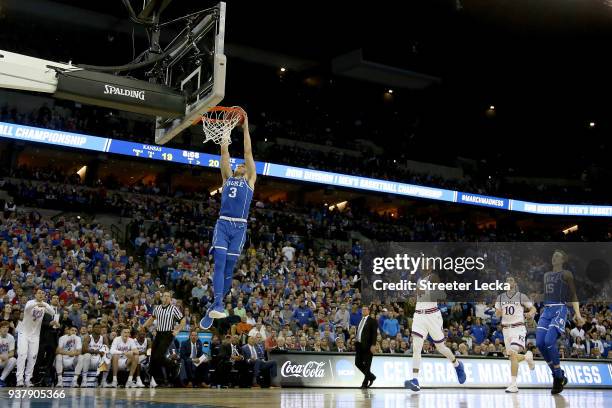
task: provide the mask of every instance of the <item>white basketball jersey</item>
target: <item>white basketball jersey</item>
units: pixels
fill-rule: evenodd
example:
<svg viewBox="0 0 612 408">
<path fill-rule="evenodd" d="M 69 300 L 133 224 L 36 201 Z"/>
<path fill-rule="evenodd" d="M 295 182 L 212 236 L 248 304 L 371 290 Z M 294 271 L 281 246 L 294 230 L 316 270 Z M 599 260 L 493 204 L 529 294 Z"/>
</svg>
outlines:
<svg viewBox="0 0 612 408">
<path fill-rule="evenodd" d="M 89 343 L 88 348 L 90 352 L 99 352 L 102 348 L 104 345 L 104 340 L 103 336 L 100 335 L 98 341 L 96 342 L 93 337 L 94 336 L 90 336 L 90 340 Z"/>
<path fill-rule="evenodd" d="M 59 348 L 66 352 L 72 352 L 81 349 L 82 345 L 80 337 L 73 335 L 65 335 L 60 337 L 58 345 Z"/>
<path fill-rule="evenodd" d="M 127 342 L 124 342 L 120 336 L 114 339 L 111 346 L 111 354 L 120 354 L 125 353 L 135 348 L 136 348 L 135 342 L 133 338 L 128 338 Z"/>
<path fill-rule="evenodd" d="M 428 290 L 424 291 L 420 289 L 422 283 L 426 283 L 429 282 L 430 276 L 418 280 L 417 284 L 419 289 L 417 296 L 416 310 L 424 310 L 431 309 L 437 307 L 437 301 L 438 300 L 434 301 L 436 295 L 439 291 L 430 291 Z"/>
<path fill-rule="evenodd" d="M 498 296 L 494 308 L 502 310 L 502 319 L 501 321 L 502 325 L 510 325 L 524 323 L 524 310 L 531 308 L 533 304 L 529 297 L 519 292 L 515 293 L 511 296 L 506 292 Z"/>
<path fill-rule="evenodd" d="M 6 357 L 10 351 L 14 351 L 15 349 L 15 342 L 14 337 L 10 334 L 7 333 L 6 337 L 0 337 L 0 355 L 2 355 Z"/>
<path fill-rule="evenodd" d="M 135 340 L 136 346 L 140 354 L 145 353 L 147 349 L 148 344 L 148 340 L 146 337 L 141 345 L 136 338 Z"/>
<path fill-rule="evenodd" d="M 31 300 L 26 303 L 24 310 L 24 316 L 23 320 L 19 322 L 17 329 L 18 333 L 28 338 L 39 338 L 42 323 L 45 312 L 54 315 L 54 310 L 47 304 L 43 302 L 42 306 L 38 306 L 36 300 Z"/>
</svg>

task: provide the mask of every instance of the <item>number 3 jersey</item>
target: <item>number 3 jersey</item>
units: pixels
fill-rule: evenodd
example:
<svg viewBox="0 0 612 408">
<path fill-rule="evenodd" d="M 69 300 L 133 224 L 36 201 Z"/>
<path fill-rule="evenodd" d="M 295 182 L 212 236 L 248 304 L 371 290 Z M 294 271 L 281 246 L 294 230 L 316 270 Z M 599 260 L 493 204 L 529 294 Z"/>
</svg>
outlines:
<svg viewBox="0 0 612 408">
<path fill-rule="evenodd" d="M 534 305 L 527 295 L 517 292 L 510 294 L 505 292 L 497 297 L 494 308 L 502 310 L 502 317 L 501 324 L 504 326 L 524 323 L 524 313 L 525 309 L 529 309 Z"/>
<path fill-rule="evenodd" d="M 229 177 L 224 184 L 222 193 L 221 202 L 220 215 L 227 218 L 238 219 L 246 221 L 248 216 L 249 210 L 253 196 L 253 190 L 249 185 L 245 177 Z"/>
</svg>

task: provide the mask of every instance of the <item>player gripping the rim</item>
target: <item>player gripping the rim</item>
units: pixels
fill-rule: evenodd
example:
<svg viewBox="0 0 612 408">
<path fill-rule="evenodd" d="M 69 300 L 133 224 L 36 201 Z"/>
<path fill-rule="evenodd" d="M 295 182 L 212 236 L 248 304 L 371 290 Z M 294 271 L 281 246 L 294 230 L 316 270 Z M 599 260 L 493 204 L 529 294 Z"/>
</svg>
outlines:
<svg viewBox="0 0 612 408">
<path fill-rule="evenodd" d="M 213 287 L 214 291 L 214 301 L 200 322 L 200 328 L 209 329 L 212 325 L 214 319 L 225 318 L 224 299 L 231 288 L 234 268 L 242 251 L 245 242 L 247 226 L 247 219 L 253 195 L 256 178 L 256 169 L 252 153 L 251 142 L 248 126 L 248 119 L 246 113 L 242 110 L 242 127 L 244 139 L 244 155 L 245 163 L 237 166 L 232 174 L 228 143 L 221 143 L 221 157 L 220 168 L 223 181 L 221 200 L 220 216 L 214 230 L 211 248 L 214 259 Z"/>
<path fill-rule="evenodd" d="M 534 317 L 536 313 L 536 309 L 529 297 L 518 291 L 516 282 L 513 277 L 508 277 L 506 282 L 510 285 L 510 289 L 497 297 L 495 304 L 495 310 L 496 316 L 501 316 L 502 329 L 506 352 L 511 362 L 511 384 L 505 391 L 509 393 L 518 393 L 517 380 L 519 362 L 526 361 L 530 370 L 534 370 L 535 366 L 532 351 L 527 351 L 524 355 L 526 332 L 525 321 L 525 317 L 530 319 Z"/>
</svg>

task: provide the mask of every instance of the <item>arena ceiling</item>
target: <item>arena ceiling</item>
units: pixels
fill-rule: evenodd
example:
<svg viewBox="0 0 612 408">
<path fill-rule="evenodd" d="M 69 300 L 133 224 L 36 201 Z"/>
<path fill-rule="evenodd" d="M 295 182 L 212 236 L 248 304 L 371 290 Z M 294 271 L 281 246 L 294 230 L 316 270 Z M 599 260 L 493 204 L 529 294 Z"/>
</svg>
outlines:
<svg viewBox="0 0 612 408">
<path fill-rule="evenodd" d="M 447 150 L 494 163 L 505 170 L 523 167 L 524 173 L 550 168 L 552 173 L 576 176 L 593 164 L 612 171 L 609 158 L 612 148 L 608 135 L 612 128 L 611 112 L 612 64 L 607 51 L 612 43 L 612 1 L 604 0 L 427 0 L 375 3 L 359 6 L 344 1 L 264 2 L 228 0 L 227 43 L 244 50 L 256 50 L 308 62 L 304 76 L 313 72 L 331 75 L 331 62 L 335 57 L 360 48 L 367 60 L 441 78 L 441 83 L 424 92 L 404 91 L 422 107 L 421 129 L 417 132 L 414 149 L 438 149 L 443 138 Z M 75 0 L 32 0 L 48 7 L 55 5 L 69 6 L 110 16 L 113 29 L 131 24 L 121 0 L 86 2 Z M 175 0 L 164 11 L 165 18 L 169 19 L 216 3 L 212 1 Z M 132 0 L 132 5 L 136 8 L 143 2 Z M 94 24 L 86 19 L 74 24 Z M 132 51 L 130 45 L 125 54 L 127 59 Z M 491 105 L 495 106 L 495 112 L 486 112 Z M 129 44 L 124 40 L 117 50 Z M 136 35 L 144 38 L 137 28 Z"/>
</svg>

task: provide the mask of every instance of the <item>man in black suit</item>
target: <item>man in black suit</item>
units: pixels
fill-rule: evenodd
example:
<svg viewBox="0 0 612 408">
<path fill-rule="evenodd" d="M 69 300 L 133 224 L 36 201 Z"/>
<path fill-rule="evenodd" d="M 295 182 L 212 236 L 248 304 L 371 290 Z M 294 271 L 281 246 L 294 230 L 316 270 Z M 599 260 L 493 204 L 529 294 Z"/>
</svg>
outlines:
<svg viewBox="0 0 612 408">
<path fill-rule="evenodd" d="M 251 386 L 248 377 L 248 366 L 245 357 L 240 353 L 239 339 L 238 335 L 227 335 L 225 340 L 222 345 L 219 356 L 220 361 L 216 370 L 217 380 L 221 385 L 225 385 L 228 383 L 232 383 L 232 385 L 239 385 L 242 387 L 246 387 Z M 238 371 L 238 378 L 232 378 L 231 373 L 232 367 Z"/>
<path fill-rule="evenodd" d="M 359 370 L 363 373 L 365 377 L 363 382 L 360 388 L 366 388 L 370 387 L 376 378 L 370 370 L 371 365 L 378 333 L 378 324 L 376 320 L 369 316 L 369 306 L 362 306 L 362 318 L 357 328 L 357 333 L 355 345 L 356 352 L 355 357 L 355 364 Z"/>
<path fill-rule="evenodd" d="M 33 383 L 37 386 L 50 387 L 56 382 L 52 376 L 57 346 L 61 331 L 60 325 L 53 315 L 45 313 L 42 321 L 39 345 L 39 349 L 34 370 Z M 54 295 L 51 300 L 50 306 L 57 312 L 59 304 L 59 299 L 57 295 Z"/>
<path fill-rule="evenodd" d="M 195 387 L 202 386 L 200 387 L 208 388 L 207 379 L 209 369 L 208 358 L 203 351 L 201 340 L 198 337 L 197 331 L 192 330 L 188 339 L 181 343 L 180 356 L 184 370 L 184 376 L 187 378 L 181 379 L 187 381 L 187 387 L 191 384 Z"/>
<path fill-rule="evenodd" d="M 230 359 L 232 355 L 231 339 L 231 335 L 227 335 L 221 342 L 217 336 L 213 336 L 213 342 L 211 351 L 212 359 L 212 366 L 215 370 L 210 382 L 214 385 L 224 386 L 228 384 L 231 367 L 231 363 Z"/>
</svg>

